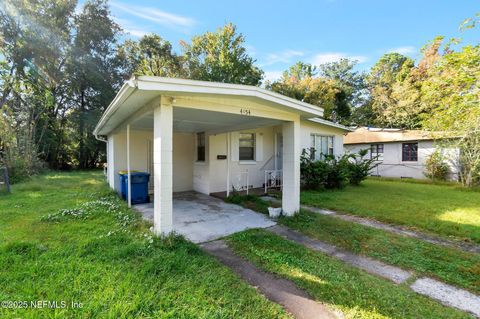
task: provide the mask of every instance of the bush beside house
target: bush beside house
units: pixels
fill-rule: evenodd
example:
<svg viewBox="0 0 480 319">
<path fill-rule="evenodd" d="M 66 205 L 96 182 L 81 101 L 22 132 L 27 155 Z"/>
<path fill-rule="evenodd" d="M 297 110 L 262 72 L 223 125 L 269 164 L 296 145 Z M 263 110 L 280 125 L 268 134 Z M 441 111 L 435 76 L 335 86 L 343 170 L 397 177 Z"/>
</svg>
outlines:
<svg viewBox="0 0 480 319">
<path fill-rule="evenodd" d="M 325 156 L 323 160 L 314 160 L 313 150 L 308 151 L 304 150 L 301 157 L 301 178 L 302 188 L 307 189 L 340 189 L 349 184 L 354 185 L 358 185 L 368 176 L 370 171 L 376 166 L 375 158 L 371 159 L 365 158 L 369 150 L 362 150 L 356 154 L 345 154 L 337 158 L 329 155 Z"/>
<path fill-rule="evenodd" d="M 424 175 L 428 178 L 434 180 L 438 180 L 443 181 L 447 180 L 448 176 L 450 172 L 449 166 L 440 152 L 436 151 L 430 155 L 427 159 L 425 163 L 425 170 Z"/>
</svg>

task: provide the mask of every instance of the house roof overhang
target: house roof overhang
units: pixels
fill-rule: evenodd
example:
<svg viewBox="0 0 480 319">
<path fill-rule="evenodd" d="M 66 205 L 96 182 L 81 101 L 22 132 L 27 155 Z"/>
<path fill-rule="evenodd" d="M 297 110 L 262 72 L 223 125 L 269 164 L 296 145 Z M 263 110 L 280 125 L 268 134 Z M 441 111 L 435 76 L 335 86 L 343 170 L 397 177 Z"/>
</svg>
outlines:
<svg viewBox="0 0 480 319">
<path fill-rule="evenodd" d="M 191 80 L 150 76 L 139 76 L 131 79 L 125 82 L 102 116 L 93 132 L 95 136 L 104 135 L 108 135 L 130 116 L 153 99 L 163 95 L 174 97 L 179 96 L 186 96 L 215 97 L 226 98 L 230 97 L 238 99 L 253 100 L 259 103 L 264 103 L 284 111 L 299 114 L 301 119 L 309 119 L 323 117 L 323 108 L 296 100 L 268 90 L 255 86 Z M 322 120 L 331 124 L 336 124 L 334 123 Z"/>
<path fill-rule="evenodd" d="M 352 132 L 355 130 L 341 124 L 330 121 L 320 118 L 310 118 L 309 121 L 320 124 L 335 128 L 342 130 L 346 132 Z"/>
</svg>

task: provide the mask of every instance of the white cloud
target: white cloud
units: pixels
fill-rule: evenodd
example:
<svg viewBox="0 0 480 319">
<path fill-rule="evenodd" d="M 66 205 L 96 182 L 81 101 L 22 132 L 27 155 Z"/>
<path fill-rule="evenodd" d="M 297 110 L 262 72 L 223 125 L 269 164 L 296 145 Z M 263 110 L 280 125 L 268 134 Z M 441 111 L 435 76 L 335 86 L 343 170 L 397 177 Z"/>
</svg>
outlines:
<svg viewBox="0 0 480 319">
<path fill-rule="evenodd" d="M 252 45 L 246 44 L 245 47 L 247 52 L 250 56 L 255 57 L 257 54 L 257 49 Z"/>
<path fill-rule="evenodd" d="M 310 59 L 310 63 L 314 65 L 318 65 L 333 62 L 337 62 L 342 59 L 344 58 L 348 58 L 348 59 L 357 61 L 357 63 L 363 63 L 367 61 L 369 59 L 365 56 L 357 55 L 349 55 L 344 53 L 336 52 L 327 52 L 325 53 L 320 53 L 315 55 Z"/>
<path fill-rule="evenodd" d="M 142 38 L 144 36 L 150 32 L 144 31 L 146 30 L 130 29 L 125 29 L 125 32 L 135 37 Z"/>
<path fill-rule="evenodd" d="M 304 52 L 297 50 L 289 50 L 289 49 L 277 53 L 273 53 L 267 54 L 266 58 L 265 58 L 263 63 L 261 63 L 261 66 L 265 66 L 272 65 L 278 63 L 291 63 L 293 58 L 303 56 Z"/>
<path fill-rule="evenodd" d="M 283 71 L 265 71 L 264 74 L 264 81 L 268 81 L 272 82 L 282 77 Z"/>
<path fill-rule="evenodd" d="M 127 5 L 122 3 L 116 2 L 110 2 L 112 7 L 127 13 L 155 23 L 161 25 L 172 28 L 180 28 L 187 29 L 195 25 L 196 21 L 191 18 L 162 11 L 155 8 L 141 6 Z"/>
<path fill-rule="evenodd" d="M 124 19 L 116 17 L 113 17 L 114 21 L 121 26 L 125 33 L 126 33 L 134 37 L 140 38 L 147 34 L 151 33 L 152 31 L 147 30 L 140 27 L 132 23 L 131 21 Z"/>
<path fill-rule="evenodd" d="M 400 47 L 394 48 L 387 50 L 388 53 L 398 53 L 403 55 L 407 55 L 412 54 L 416 52 L 416 48 L 412 46 L 404 46 Z"/>
</svg>

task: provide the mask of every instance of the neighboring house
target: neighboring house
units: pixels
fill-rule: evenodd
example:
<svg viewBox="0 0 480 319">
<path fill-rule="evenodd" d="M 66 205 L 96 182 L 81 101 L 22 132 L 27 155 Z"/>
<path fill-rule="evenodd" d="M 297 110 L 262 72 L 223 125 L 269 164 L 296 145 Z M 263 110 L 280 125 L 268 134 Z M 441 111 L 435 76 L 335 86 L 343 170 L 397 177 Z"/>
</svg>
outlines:
<svg viewBox="0 0 480 319">
<path fill-rule="evenodd" d="M 154 197 L 154 225 L 156 233 L 169 233 L 172 229 L 172 193 L 192 190 L 206 194 L 257 187 L 282 184 L 283 199 L 282 207 L 285 214 L 292 215 L 300 208 L 300 156 L 303 149 L 316 148 L 318 154 L 326 153 L 338 156 L 343 153 L 343 136 L 350 129 L 323 119 L 323 109 L 258 87 L 241 85 L 147 76 L 140 76 L 125 83 L 103 115 L 94 131 L 96 137 L 107 142 L 108 181 L 111 187 L 118 191 L 120 187 L 118 172 L 122 170 L 137 170 L 151 172 Z"/>
<path fill-rule="evenodd" d="M 360 127 L 353 132 L 348 133 L 344 139 L 344 146 L 345 152 L 356 153 L 363 149 L 368 149 L 368 157 L 377 159 L 378 166 L 371 173 L 371 175 L 389 177 L 410 178 L 425 179 L 425 164 L 430 155 L 437 150 L 442 152 L 446 161 L 450 168 L 449 179 L 454 180 L 458 179 L 458 149 L 441 149 L 437 148 L 434 138 L 434 133 L 420 130 L 410 130 Z"/>
</svg>

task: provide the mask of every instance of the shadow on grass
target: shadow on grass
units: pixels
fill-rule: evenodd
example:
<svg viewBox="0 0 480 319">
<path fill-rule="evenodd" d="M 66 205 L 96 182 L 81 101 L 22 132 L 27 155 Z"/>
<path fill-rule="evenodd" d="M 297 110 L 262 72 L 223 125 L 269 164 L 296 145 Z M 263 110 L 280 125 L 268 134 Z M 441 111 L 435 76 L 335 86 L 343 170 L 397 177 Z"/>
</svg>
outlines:
<svg viewBox="0 0 480 319">
<path fill-rule="evenodd" d="M 299 286 L 307 291 L 319 301 L 326 303 L 342 311 L 347 318 L 466 318 L 470 318 L 468 315 L 456 310 L 447 308 L 427 298 L 418 295 L 404 286 L 397 286 L 387 281 L 362 272 L 324 255 L 320 253 L 313 252 L 303 247 L 263 230 L 252 230 L 230 236 L 229 243 L 235 251 L 250 260 L 263 269 L 295 282 Z"/>
</svg>

